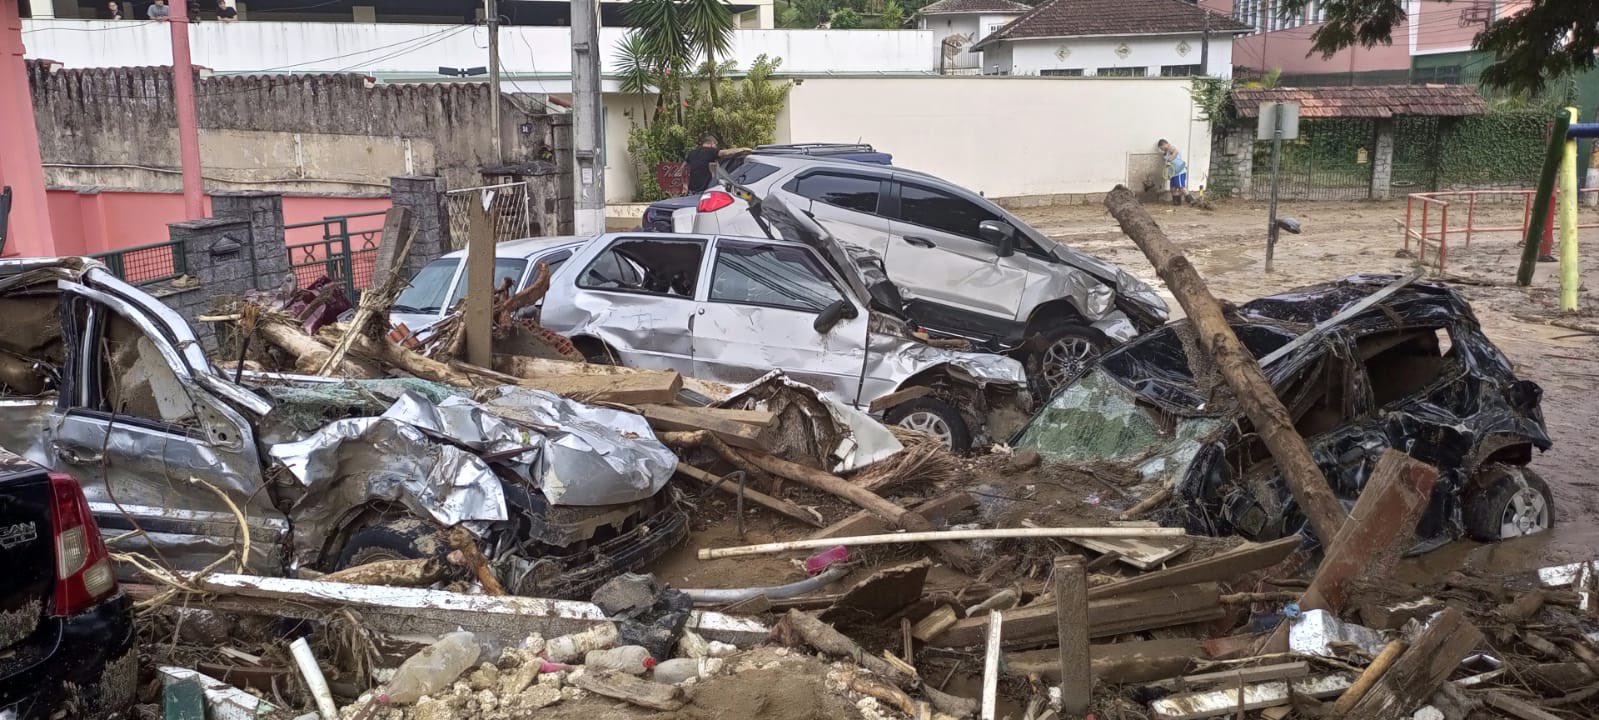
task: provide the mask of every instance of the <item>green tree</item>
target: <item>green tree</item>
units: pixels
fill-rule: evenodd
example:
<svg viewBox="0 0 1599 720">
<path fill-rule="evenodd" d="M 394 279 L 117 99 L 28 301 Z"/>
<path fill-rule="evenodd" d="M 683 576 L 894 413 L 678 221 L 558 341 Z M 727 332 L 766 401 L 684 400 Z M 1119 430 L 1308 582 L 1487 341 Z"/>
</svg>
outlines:
<svg viewBox="0 0 1599 720">
<path fill-rule="evenodd" d="M 907 24 L 908 16 L 904 7 L 896 0 L 887 0 L 878 19 L 878 26 L 883 29 L 901 29 Z"/>
<path fill-rule="evenodd" d="M 846 7 L 833 11 L 830 18 L 830 27 L 833 29 L 859 29 L 863 27 L 864 23 L 860 14 L 854 10 Z"/>
<path fill-rule="evenodd" d="M 1550 79 L 1596 67 L 1595 51 L 1599 49 L 1599 3 L 1594 0 L 1530 0 L 1523 12 L 1497 20 L 1475 38 L 1474 48 L 1495 54 L 1496 61 L 1482 72 L 1482 82 L 1491 86 L 1527 92 L 1541 92 Z M 1319 0 L 1327 20 L 1313 35 L 1313 48 L 1327 56 L 1356 44 L 1366 47 L 1392 44 L 1393 29 L 1406 19 L 1406 0 Z M 1279 0 L 1279 13 L 1289 15 L 1304 11 L 1313 0 Z"/>
<path fill-rule="evenodd" d="M 696 62 L 702 61 L 711 68 L 716 67 L 716 57 L 731 52 L 733 26 L 732 14 L 721 0 L 633 0 L 624 6 L 625 17 L 634 27 L 617 51 L 616 58 L 621 67 L 623 88 L 633 92 L 646 92 L 651 86 L 659 92 L 657 109 L 670 106 L 680 115 L 681 79 Z"/>
</svg>

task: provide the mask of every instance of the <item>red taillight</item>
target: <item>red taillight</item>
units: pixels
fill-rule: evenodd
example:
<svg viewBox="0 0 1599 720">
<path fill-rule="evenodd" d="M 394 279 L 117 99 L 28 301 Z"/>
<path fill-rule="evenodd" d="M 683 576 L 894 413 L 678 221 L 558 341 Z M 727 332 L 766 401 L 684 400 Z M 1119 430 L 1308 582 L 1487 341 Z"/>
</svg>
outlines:
<svg viewBox="0 0 1599 720">
<path fill-rule="evenodd" d="M 56 561 L 55 614 L 59 616 L 74 615 L 114 593 L 117 587 L 108 553 L 94 521 L 85 497 L 79 484 L 68 475 L 50 473 Z"/>
<path fill-rule="evenodd" d="M 727 207 L 733 204 L 735 198 L 728 193 L 720 191 L 710 191 L 703 194 L 699 201 L 697 209 L 700 212 L 713 212 Z"/>
</svg>

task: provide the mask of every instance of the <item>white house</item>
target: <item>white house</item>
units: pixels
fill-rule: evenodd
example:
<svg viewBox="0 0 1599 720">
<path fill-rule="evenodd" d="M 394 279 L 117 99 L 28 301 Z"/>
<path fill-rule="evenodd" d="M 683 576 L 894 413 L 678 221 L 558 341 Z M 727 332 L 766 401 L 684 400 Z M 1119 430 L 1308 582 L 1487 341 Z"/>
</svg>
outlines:
<svg viewBox="0 0 1599 720">
<path fill-rule="evenodd" d="M 1233 36 L 1251 31 L 1250 27 L 1230 17 L 1198 7 L 1187 0 L 1047 0 L 1029 12 L 978 41 L 973 49 L 982 52 L 984 74 L 1127 77 L 1208 75 L 1227 78 L 1231 74 Z"/>
<path fill-rule="evenodd" d="M 979 54 L 970 51 L 973 46 L 986 36 L 1032 10 L 1031 6 L 1009 0 L 939 0 L 922 8 L 918 13 L 919 29 L 934 31 L 941 42 L 943 56 L 940 68 L 948 74 L 948 70 L 970 68 L 974 75 L 981 66 Z"/>
</svg>

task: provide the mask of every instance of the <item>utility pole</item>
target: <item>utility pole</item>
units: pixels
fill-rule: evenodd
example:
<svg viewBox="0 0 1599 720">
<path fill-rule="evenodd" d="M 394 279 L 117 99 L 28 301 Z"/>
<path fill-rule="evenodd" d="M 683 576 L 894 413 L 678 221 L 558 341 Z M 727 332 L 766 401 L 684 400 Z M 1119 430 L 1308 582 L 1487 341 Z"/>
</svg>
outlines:
<svg viewBox="0 0 1599 720">
<path fill-rule="evenodd" d="M 574 124 L 574 226 L 577 235 L 596 235 L 605 231 L 605 200 L 602 155 L 603 145 L 602 108 L 598 27 L 599 23 L 598 0 L 572 0 L 571 11 L 572 80 Z"/>
<path fill-rule="evenodd" d="M 193 220 L 205 217 L 194 77 L 189 40 L 188 0 L 175 0 L 169 4 L 174 96 L 179 141 L 180 161 L 185 213 L 185 219 Z"/>
<path fill-rule="evenodd" d="M 489 82 L 491 89 L 491 125 L 493 162 L 497 164 L 504 162 L 502 142 L 502 102 L 500 76 L 499 30 L 499 18 L 497 8 L 497 0 L 485 0 L 486 23 L 488 31 L 489 71 Z"/>
<path fill-rule="evenodd" d="M 1205 13 L 1205 25 L 1202 37 L 1201 60 L 1201 76 L 1210 76 L 1209 67 L 1209 62 L 1211 31 L 1210 25 L 1211 17 L 1210 11 L 1206 8 Z"/>
</svg>

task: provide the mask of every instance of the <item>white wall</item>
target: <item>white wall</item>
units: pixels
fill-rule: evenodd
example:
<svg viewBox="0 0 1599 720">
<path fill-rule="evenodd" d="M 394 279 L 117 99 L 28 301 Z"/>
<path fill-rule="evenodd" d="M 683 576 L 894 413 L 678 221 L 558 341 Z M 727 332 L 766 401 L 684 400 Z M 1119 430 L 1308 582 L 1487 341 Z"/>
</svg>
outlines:
<svg viewBox="0 0 1599 720">
<path fill-rule="evenodd" d="M 486 64 L 486 31 L 482 26 L 261 21 L 228 23 L 210 22 L 191 25 L 193 62 L 219 73 L 292 72 L 354 72 L 436 78 L 438 67 L 472 67 Z M 908 73 L 937 71 L 939 45 L 934 33 L 914 30 L 736 30 L 733 56 L 740 67 L 748 67 L 760 53 L 781 58 L 784 73 Z M 70 67 L 164 66 L 171 63 L 169 25 L 150 22 L 78 20 L 23 20 L 23 37 L 27 58 L 56 60 Z M 502 28 L 501 53 L 506 73 L 531 76 L 569 76 L 571 63 L 570 34 L 567 28 L 515 26 Z M 602 72 L 616 71 L 615 49 L 626 33 L 626 28 L 602 28 Z M 527 88 L 531 91 L 555 92 L 559 89 Z"/>
<path fill-rule="evenodd" d="M 1190 164 L 1190 186 L 1197 188 L 1207 181 L 1210 162 L 1209 124 L 1196 118 L 1187 79 L 972 77 L 928 77 L 924 78 L 808 78 L 792 90 L 788 109 L 779 120 L 781 141 L 863 141 L 893 154 L 895 165 L 928 172 L 993 197 L 1105 192 L 1128 179 L 1129 154 L 1154 154 L 1156 140 L 1166 137 L 1181 147 Z"/>
<path fill-rule="evenodd" d="M 1204 37 L 1198 33 L 1190 35 L 1176 35 L 1133 37 L 1088 37 L 1009 41 L 1003 44 L 1011 47 L 1011 75 L 1037 75 L 1044 69 L 1083 69 L 1086 75 L 1093 75 L 1098 68 L 1118 67 L 1144 67 L 1148 77 L 1160 76 L 1161 66 L 1200 64 Z M 1232 62 L 1232 44 L 1228 36 L 1212 36 L 1209 62 L 1211 74 L 1220 77 L 1230 77 Z M 1129 52 L 1124 58 L 1116 52 L 1124 44 Z M 994 55 L 990 51 L 985 66 L 994 65 Z M 1064 47 L 1065 57 L 1060 56 Z"/>
</svg>

